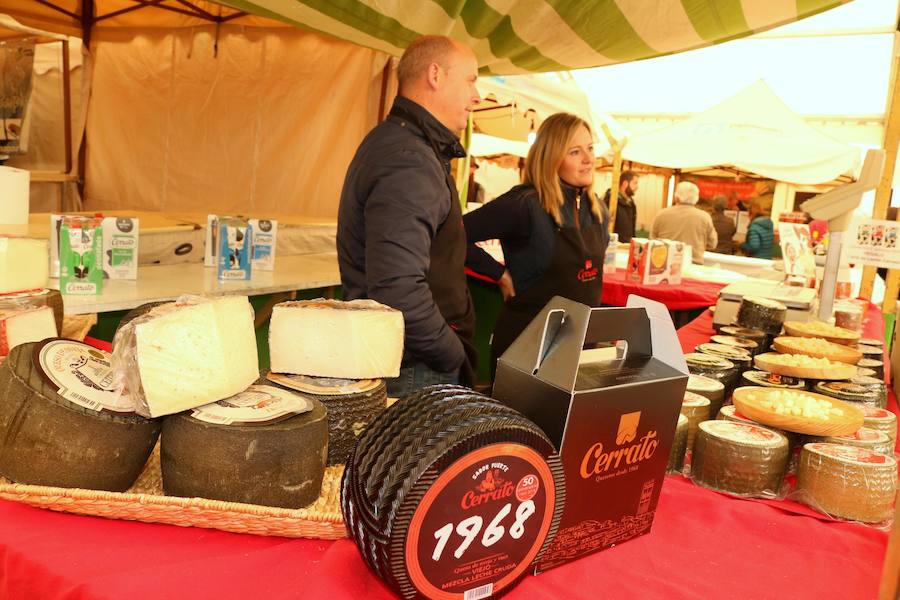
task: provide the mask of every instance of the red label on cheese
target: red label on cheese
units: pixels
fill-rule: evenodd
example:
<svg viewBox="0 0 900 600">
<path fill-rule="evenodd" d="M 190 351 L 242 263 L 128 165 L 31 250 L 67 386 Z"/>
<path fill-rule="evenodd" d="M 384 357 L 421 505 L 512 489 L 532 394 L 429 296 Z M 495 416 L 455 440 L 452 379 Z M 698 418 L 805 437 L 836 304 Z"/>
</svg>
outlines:
<svg viewBox="0 0 900 600">
<path fill-rule="evenodd" d="M 811 450 L 824 455 L 839 459 L 858 463 L 871 464 L 889 464 L 895 461 L 893 458 L 886 455 L 874 452 L 866 448 L 850 446 L 822 443 L 812 443 L 805 446 Z"/>
<path fill-rule="evenodd" d="M 866 418 L 875 419 L 891 419 L 892 414 L 886 410 L 868 405 L 863 405 L 862 407 L 864 414 Z"/>
<path fill-rule="evenodd" d="M 517 579 L 531 564 L 544 542 L 550 527 L 556 500 L 556 493 L 552 473 L 544 458 L 532 448 L 519 444 L 506 443 L 490 445 L 468 453 L 448 467 L 428 490 L 413 515 L 406 540 L 405 559 L 411 582 L 422 594 L 436 600 L 459 600 L 496 594 Z"/>
</svg>

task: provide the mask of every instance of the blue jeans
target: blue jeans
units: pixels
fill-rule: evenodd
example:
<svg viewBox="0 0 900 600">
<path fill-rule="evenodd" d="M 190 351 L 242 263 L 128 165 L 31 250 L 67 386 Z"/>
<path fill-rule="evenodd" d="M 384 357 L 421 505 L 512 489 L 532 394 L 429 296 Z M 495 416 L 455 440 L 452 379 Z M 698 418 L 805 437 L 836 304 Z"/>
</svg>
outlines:
<svg viewBox="0 0 900 600">
<path fill-rule="evenodd" d="M 386 380 L 388 397 L 401 398 L 427 386 L 438 384 L 454 384 L 459 382 L 459 369 L 448 372 L 435 371 L 422 362 L 417 362 L 401 368 L 399 377 Z"/>
</svg>

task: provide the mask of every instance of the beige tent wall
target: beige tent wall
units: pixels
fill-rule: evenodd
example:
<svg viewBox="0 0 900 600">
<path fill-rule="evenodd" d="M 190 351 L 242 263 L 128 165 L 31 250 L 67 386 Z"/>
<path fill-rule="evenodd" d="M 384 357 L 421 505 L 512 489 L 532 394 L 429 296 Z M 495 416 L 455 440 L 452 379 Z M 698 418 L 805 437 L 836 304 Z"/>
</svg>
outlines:
<svg viewBox="0 0 900 600">
<path fill-rule="evenodd" d="M 299 214 L 312 217 L 335 218 L 345 171 L 360 141 L 376 122 L 385 55 L 362 47 L 294 29 L 222 26 L 216 39 L 216 29 L 210 26 L 158 31 L 100 30 L 92 43 L 93 75 L 87 121 L 86 210 L 118 209 Z"/>
</svg>

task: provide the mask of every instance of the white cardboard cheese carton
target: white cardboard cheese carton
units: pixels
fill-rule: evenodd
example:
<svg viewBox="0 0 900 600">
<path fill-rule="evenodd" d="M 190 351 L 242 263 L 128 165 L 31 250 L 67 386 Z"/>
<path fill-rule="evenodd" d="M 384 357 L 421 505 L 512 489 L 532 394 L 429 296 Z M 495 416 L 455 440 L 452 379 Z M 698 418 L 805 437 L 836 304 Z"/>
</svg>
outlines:
<svg viewBox="0 0 900 600">
<path fill-rule="evenodd" d="M 105 217 L 102 222 L 103 234 L 103 266 L 104 276 L 110 279 L 136 280 L 137 276 L 139 245 L 139 219 L 128 217 Z"/>
<path fill-rule="evenodd" d="M 270 271 L 274 270 L 277 236 L 277 230 L 278 224 L 276 220 L 262 219 L 250 219 L 249 221 L 252 228 L 252 237 L 251 258 L 253 269 L 257 270 Z"/>
</svg>

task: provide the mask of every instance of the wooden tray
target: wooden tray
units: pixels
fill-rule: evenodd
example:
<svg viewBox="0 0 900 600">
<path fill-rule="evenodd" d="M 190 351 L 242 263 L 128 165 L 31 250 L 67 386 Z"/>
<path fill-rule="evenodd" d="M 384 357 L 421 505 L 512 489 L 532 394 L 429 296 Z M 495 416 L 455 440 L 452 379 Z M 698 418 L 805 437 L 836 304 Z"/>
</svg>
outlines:
<svg viewBox="0 0 900 600">
<path fill-rule="evenodd" d="M 799 416 L 779 414 L 760 405 L 763 401 L 782 394 L 784 390 L 751 386 L 736 388 L 732 398 L 736 409 L 739 413 L 759 423 L 787 431 L 816 436 L 836 436 L 853 434 L 862 427 L 864 420 L 864 411 L 849 403 L 819 394 L 803 391 L 791 390 L 792 393 L 811 397 L 828 402 L 834 407 L 842 410 L 844 414 L 840 416 L 831 415 L 827 421 Z"/>
<path fill-rule="evenodd" d="M 822 322 L 811 322 L 807 323 L 798 321 L 784 321 L 784 327 L 785 331 L 789 336 L 804 337 L 818 337 L 834 343 L 846 345 L 853 345 L 857 343 L 861 337 L 860 333 L 838 327 Z M 814 323 L 816 327 L 823 327 L 824 331 L 812 328 Z"/>
<path fill-rule="evenodd" d="M 756 356 L 754 360 L 757 367 L 773 373 L 806 379 L 837 380 L 843 380 L 853 378 L 857 371 L 855 366 L 839 362 L 833 362 L 826 368 L 793 366 L 776 363 L 771 360 L 771 356 L 784 356 L 776 353 L 764 353 Z"/>
<path fill-rule="evenodd" d="M 319 499 L 309 506 L 299 509 L 278 508 L 197 498 L 163 496 L 159 460 L 159 447 L 157 446 L 137 482 L 126 493 L 30 485 L 11 483 L 0 477 L 0 498 L 55 511 L 118 519 L 218 529 L 231 532 L 273 536 L 336 539 L 346 537 L 347 533 L 340 507 L 340 487 L 343 465 L 327 467 Z"/>
<path fill-rule="evenodd" d="M 779 353 L 794 354 L 801 354 L 817 358 L 825 358 L 832 361 L 855 365 L 862 357 L 862 353 L 858 350 L 845 345 L 833 343 L 821 338 L 782 336 L 774 339 L 773 346 Z M 827 344 L 826 349 L 812 349 L 806 348 L 804 342 L 807 340 L 820 340 L 823 344 Z"/>
</svg>

